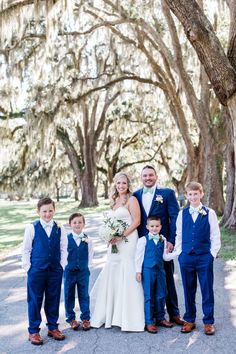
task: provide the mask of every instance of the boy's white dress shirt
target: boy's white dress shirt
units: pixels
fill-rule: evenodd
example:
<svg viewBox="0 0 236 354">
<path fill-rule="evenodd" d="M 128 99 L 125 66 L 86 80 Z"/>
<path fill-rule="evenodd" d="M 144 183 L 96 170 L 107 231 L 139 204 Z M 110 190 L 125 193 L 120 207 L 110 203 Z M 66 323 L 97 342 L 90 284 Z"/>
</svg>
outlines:
<svg viewBox="0 0 236 354">
<path fill-rule="evenodd" d="M 27 224 L 25 230 L 24 237 L 22 247 L 22 268 L 27 272 L 30 268 L 31 264 L 30 260 L 32 249 L 32 245 L 35 233 L 34 226 L 33 224 Z M 64 270 L 67 263 L 67 255 L 68 257 L 67 247 L 68 243 L 67 238 L 67 232 L 63 226 L 60 226 L 61 230 L 60 249 L 61 253 L 61 257 L 60 264 Z M 49 238 L 51 233 L 53 225 L 53 220 L 52 220 L 48 223 L 47 223 L 40 218 L 40 222 Z"/>
<path fill-rule="evenodd" d="M 79 235 L 72 231 L 73 232 L 71 232 L 75 241 L 78 247 L 80 244 L 81 240 L 86 238 L 88 245 L 88 266 L 91 267 L 92 263 L 93 256 L 94 252 L 92 240 L 89 237 L 85 236 L 83 232 L 80 234 Z"/>
<path fill-rule="evenodd" d="M 210 226 L 210 236 L 211 246 L 210 251 L 213 257 L 215 258 L 221 246 L 220 234 L 220 230 L 218 221 L 217 216 L 214 210 L 209 208 L 206 209 L 209 209 L 208 219 Z M 177 256 L 182 252 L 182 218 L 183 210 L 181 210 L 178 215 L 176 223 L 176 235 L 175 248 L 175 252 Z M 199 207 L 194 209 L 196 209 L 195 213 L 190 210 L 190 212 L 192 216 L 193 222 L 195 222 L 197 218 L 199 213 L 198 210 L 202 208 L 202 203 L 200 203 Z M 200 217 L 206 217 L 205 215 L 201 216 L 200 214 Z"/>
<path fill-rule="evenodd" d="M 136 250 L 135 259 L 135 266 L 136 272 L 141 273 L 142 271 L 142 266 L 144 258 L 145 249 L 146 243 L 147 241 L 145 236 L 143 236 L 138 239 Z M 167 241 L 165 237 L 163 236 L 161 237 L 165 240 L 164 241 L 163 260 L 168 261 L 172 260 L 174 257 L 172 253 L 167 253 Z M 153 239 L 152 241 L 157 245 L 158 240 Z"/>
</svg>

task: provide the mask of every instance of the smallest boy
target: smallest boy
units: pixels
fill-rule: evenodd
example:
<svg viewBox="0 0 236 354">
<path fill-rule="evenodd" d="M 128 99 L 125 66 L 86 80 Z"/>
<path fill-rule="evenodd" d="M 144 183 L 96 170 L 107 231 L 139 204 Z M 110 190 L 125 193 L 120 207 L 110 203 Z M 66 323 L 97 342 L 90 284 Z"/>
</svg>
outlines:
<svg viewBox="0 0 236 354">
<path fill-rule="evenodd" d="M 47 320 L 48 336 L 52 337 L 56 340 L 64 340 L 65 336 L 58 328 L 58 323 L 62 276 L 67 260 L 67 235 L 65 229 L 57 224 L 53 219 L 55 212 L 55 202 L 50 198 L 46 197 L 39 200 L 37 205 L 37 209 L 40 219 L 26 226 L 22 248 L 22 266 L 27 273 L 27 291 L 28 313 L 29 325 L 28 329 L 29 333 L 29 341 L 35 345 L 43 345 L 43 340 L 39 333 L 41 321 L 41 309 L 44 297 L 44 309 Z"/>
<path fill-rule="evenodd" d="M 157 333 L 157 325 L 169 328 L 173 327 L 173 324 L 165 319 L 165 307 L 167 291 L 166 286 L 166 279 L 163 260 L 168 261 L 172 259 L 167 252 L 167 242 L 164 236 L 160 235 L 160 231 L 162 227 L 160 217 L 155 216 L 148 217 L 146 226 L 149 232 L 147 235 L 138 239 L 135 261 L 136 269 L 136 281 L 142 282 L 144 293 L 145 329 L 151 333 Z"/>
<path fill-rule="evenodd" d="M 179 212 L 177 220 L 176 253 L 180 256 L 178 257 L 184 290 L 185 304 L 185 313 L 183 318 L 185 322 L 181 330 L 182 333 L 188 333 L 195 329 L 196 308 L 195 299 L 197 287 L 197 277 L 198 277 L 201 290 L 204 329 L 205 335 L 212 335 L 215 333 L 214 320 L 214 304 L 213 281 L 213 262 L 221 246 L 220 235 L 220 231 L 216 214 L 213 210 L 201 204 L 201 200 L 204 195 L 202 186 L 199 182 L 192 181 L 186 185 L 186 196 L 190 205 Z"/>
<path fill-rule="evenodd" d="M 64 278 L 65 309 L 66 313 L 66 320 L 70 325 L 73 330 L 77 330 L 80 324 L 76 319 L 76 315 L 74 310 L 75 304 L 75 293 L 77 288 L 78 297 L 81 314 L 80 318 L 82 322 L 82 328 L 86 331 L 90 329 L 90 311 L 89 304 L 90 300 L 88 291 L 89 287 L 89 278 L 90 274 L 89 267 L 92 263 L 93 249 L 92 241 L 88 237 L 83 231 L 85 224 L 85 219 L 83 215 L 79 213 L 74 213 L 69 218 L 69 224 L 73 231 L 68 236 L 68 263 L 65 269 Z"/>
</svg>

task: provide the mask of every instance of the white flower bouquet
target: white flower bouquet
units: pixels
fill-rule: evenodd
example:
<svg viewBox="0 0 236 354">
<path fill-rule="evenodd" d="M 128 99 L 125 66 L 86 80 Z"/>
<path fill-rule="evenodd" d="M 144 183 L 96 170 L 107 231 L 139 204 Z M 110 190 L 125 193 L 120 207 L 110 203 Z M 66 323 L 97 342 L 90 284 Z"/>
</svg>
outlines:
<svg viewBox="0 0 236 354">
<path fill-rule="evenodd" d="M 99 232 L 99 236 L 102 240 L 107 242 L 108 243 L 114 238 L 118 238 L 122 239 L 126 242 L 128 242 L 127 238 L 123 235 L 124 232 L 128 226 L 128 225 L 129 224 L 122 220 L 118 219 L 114 217 L 106 217 L 104 220 L 104 224 L 100 227 Z M 111 253 L 118 253 L 118 249 L 116 245 L 112 245 L 112 248 Z"/>
</svg>

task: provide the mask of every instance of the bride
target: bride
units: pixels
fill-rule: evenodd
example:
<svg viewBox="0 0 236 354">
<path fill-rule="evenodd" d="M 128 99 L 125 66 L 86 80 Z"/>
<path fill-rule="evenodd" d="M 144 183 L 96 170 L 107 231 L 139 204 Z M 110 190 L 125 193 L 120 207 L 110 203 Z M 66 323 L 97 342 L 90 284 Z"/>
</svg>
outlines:
<svg viewBox="0 0 236 354">
<path fill-rule="evenodd" d="M 144 302 L 142 285 L 136 281 L 135 264 L 135 254 L 138 235 L 136 229 L 140 222 L 140 211 L 138 201 L 132 196 L 130 188 L 130 180 L 127 174 L 122 172 L 116 174 L 114 178 L 114 184 L 111 191 L 111 210 L 108 216 L 114 216 L 128 223 L 128 226 L 124 233 L 128 241 L 112 239 L 108 248 L 107 257 L 107 261 L 103 269 L 99 275 L 91 292 L 90 299 L 96 303 L 91 318 L 91 327 L 98 328 L 105 324 L 105 328 L 109 328 L 112 326 L 116 326 L 120 327 L 122 331 L 144 331 Z M 111 248 L 112 244 L 116 244 L 118 249 L 118 253 L 111 253 Z"/>
</svg>

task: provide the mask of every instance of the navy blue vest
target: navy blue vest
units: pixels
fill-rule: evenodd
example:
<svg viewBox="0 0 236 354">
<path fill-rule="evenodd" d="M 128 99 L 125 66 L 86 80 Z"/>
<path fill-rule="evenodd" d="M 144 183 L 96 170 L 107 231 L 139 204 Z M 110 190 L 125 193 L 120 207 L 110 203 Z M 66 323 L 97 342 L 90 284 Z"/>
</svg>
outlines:
<svg viewBox="0 0 236 354">
<path fill-rule="evenodd" d="M 151 268 L 158 265 L 158 267 L 162 268 L 164 265 L 163 260 L 164 242 L 159 240 L 157 244 L 157 246 L 153 240 L 149 240 L 149 236 L 147 234 L 146 237 L 146 244 L 144 256 L 143 267 L 150 268 Z"/>
<path fill-rule="evenodd" d="M 209 213 L 209 209 L 203 206 L 203 210 L 206 212 L 206 216 L 199 213 L 195 223 L 192 221 L 192 216 L 189 212 L 189 207 L 183 209 L 182 222 L 182 251 L 188 254 L 193 252 L 197 254 L 204 254 L 209 252 L 211 243 L 210 240 L 210 226 L 208 218 Z"/>
<path fill-rule="evenodd" d="M 71 270 L 81 270 L 87 268 L 88 268 L 88 243 L 83 241 L 80 242 L 79 246 L 77 246 L 76 242 L 74 239 L 72 234 L 68 234 L 68 263 L 66 267 L 66 269 Z"/>
<path fill-rule="evenodd" d="M 61 229 L 57 227 L 56 223 L 54 223 L 50 236 L 47 235 L 39 220 L 33 223 L 34 227 L 35 233 L 32 245 L 31 260 L 31 266 L 40 269 L 45 269 L 49 267 L 56 268 L 61 268 L 60 262 L 61 254 L 60 247 L 61 233 Z"/>
</svg>

